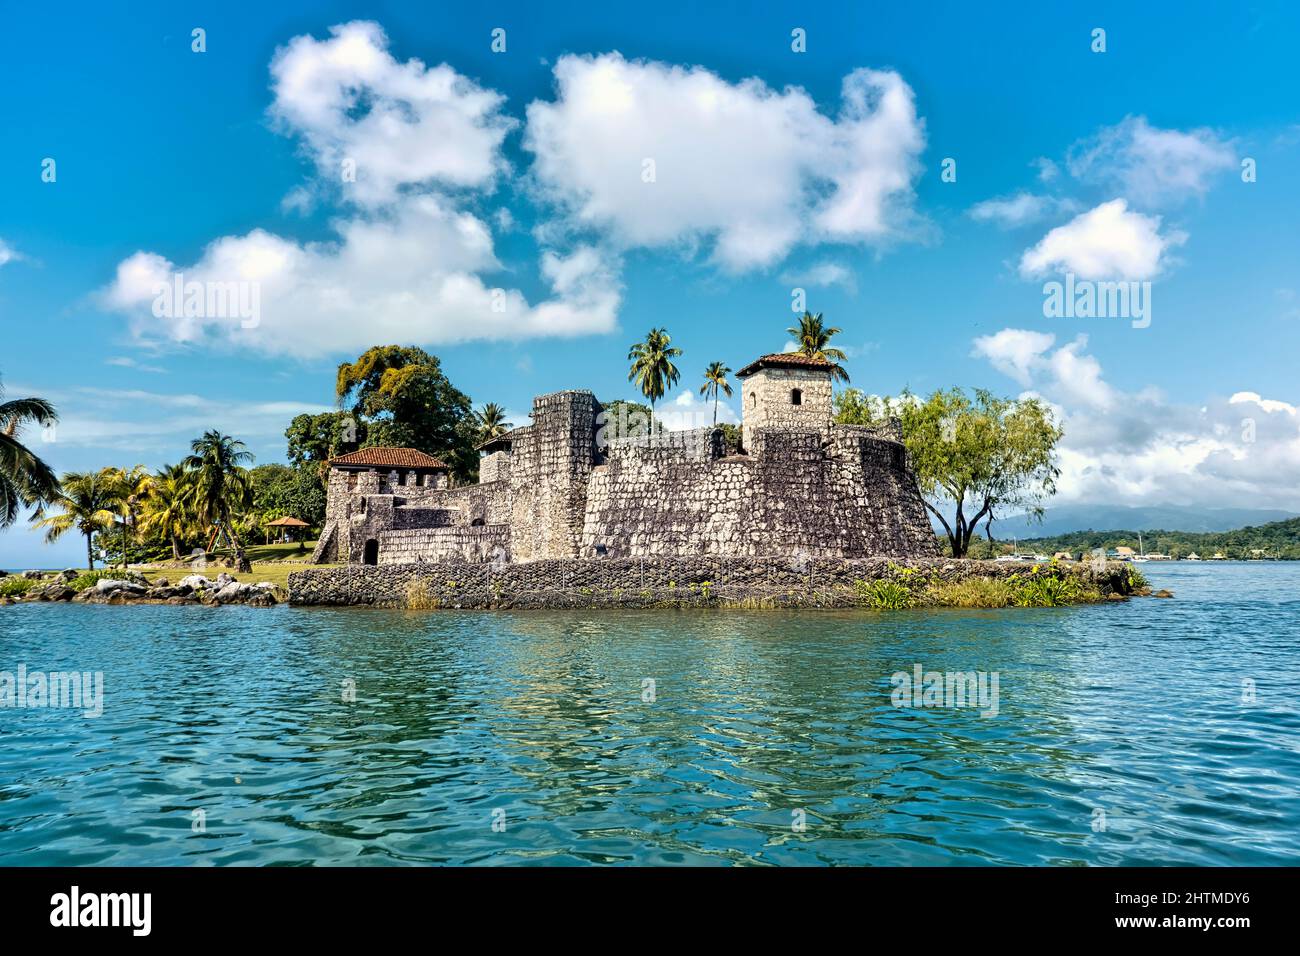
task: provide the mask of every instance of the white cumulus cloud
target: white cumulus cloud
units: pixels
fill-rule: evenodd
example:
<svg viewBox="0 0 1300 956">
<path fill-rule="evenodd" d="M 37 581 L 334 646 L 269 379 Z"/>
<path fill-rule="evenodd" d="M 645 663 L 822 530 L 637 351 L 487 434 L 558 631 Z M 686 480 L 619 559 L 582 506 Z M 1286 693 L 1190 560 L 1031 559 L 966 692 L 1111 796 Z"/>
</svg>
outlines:
<svg viewBox="0 0 1300 956">
<path fill-rule="evenodd" d="M 1300 511 L 1300 411 L 1294 405 L 1244 390 L 1225 398 L 1214 396 L 1198 406 L 1169 402 L 1151 387 L 1126 392 L 1106 381 L 1100 362 L 1088 352 L 1086 335 L 1058 347 L 1054 336 L 1020 329 L 1008 329 L 975 340 L 973 351 L 1026 387 L 1024 394 L 1039 397 L 1050 403 L 1065 432 L 1060 448 L 1059 503 L 1170 504 L 1221 507 L 1225 504 Z"/>
<path fill-rule="evenodd" d="M 841 263 L 832 261 L 820 261 L 812 264 L 805 268 L 788 270 L 781 275 L 781 281 L 792 286 L 801 287 L 805 286 L 825 288 L 838 285 L 851 294 L 857 291 L 856 276 L 850 268 Z"/>
<path fill-rule="evenodd" d="M 1203 195 L 1209 188 L 1213 177 L 1238 165 L 1233 143 L 1209 129 L 1176 130 L 1152 127 L 1144 116 L 1130 116 L 1118 124 L 1101 130 L 1094 136 L 1075 144 L 1068 153 L 1067 164 L 1071 174 L 1077 178 L 1119 190 L 1132 201 L 1145 205 L 1154 205 Z"/>
<path fill-rule="evenodd" d="M 1037 244 L 1025 251 L 1020 262 L 1020 274 L 1027 279 L 1053 272 L 1072 272 L 1079 278 L 1091 280 L 1121 279 L 1132 280 L 1151 279 L 1167 267 L 1170 250 L 1186 241 L 1186 234 L 1172 230 L 1161 231 L 1161 218 L 1130 210 L 1125 199 L 1115 199 L 1080 214 L 1067 223 L 1051 230 Z"/>
<path fill-rule="evenodd" d="M 269 110 L 283 132 L 296 136 L 317 167 L 316 193 L 336 193 L 345 211 L 331 223 L 334 234 L 328 241 L 304 242 L 263 229 L 214 238 L 194 262 L 178 265 L 161 252 L 141 250 L 120 263 L 102 301 L 127 315 L 137 337 L 144 341 L 218 344 L 302 357 L 357 352 L 381 340 L 433 345 L 480 339 L 502 340 L 605 332 L 615 328 L 621 296 L 616 257 L 589 244 L 542 249 L 538 273 L 550 292 L 533 302 L 519 289 L 497 287 L 489 276 L 501 272 L 489 225 L 469 205 L 492 188 L 505 164 L 500 144 L 514 122 L 499 113 L 504 98 L 469 81 L 447 66 L 427 67 L 418 60 L 398 61 L 387 51 L 387 39 L 377 24 L 357 22 L 331 28 L 329 40 L 298 36 L 276 53 L 271 65 L 274 100 Z M 255 294 L 258 314 L 251 322 L 248 309 L 184 310 L 154 307 L 177 273 L 202 291 L 237 282 L 248 303 Z M 356 183 L 341 181 L 344 161 L 356 161 Z M 290 207 L 309 205 L 312 189 L 292 194 Z"/>
<path fill-rule="evenodd" d="M 1072 211 L 1078 207 L 1073 201 L 1021 191 L 1013 196 L 988 199 L 976 204 L 969 211 L 969 215 L 977 221 L 994 223 L 1004 228 L 1012 228 L 1040 221 L 1056 213 Z"/>
<path fill-rule="evenodd" d="M 912 186 L 925 136 L 910 87 L 895 72 L 858 69 L 843 79 L 838 117 L 825 117 L 802 89 L 773 90 L 756 78 L 733 84 L 704 68 L 632 60 L 613 54 L 562 57 L 555 66 L 555 99 L 528 106 L 525 145 L 535 156 L 533 172 L 543 194 L 566 210 L 578 226 L 596 228 L 623 248 L 681 246 L 712 242 L 712 260 L 733 271 L 779 262 L 798 242 L 879 242 L 896 235 L 911 216 Z"/>
<path fill-rule="evenodd" d="M 689 389 L 683 389 L 674 400 L 659 407 L 656 411 L 656 420 L 669 430 L 674 431 L 710 427 L 714 420 L 714 401 L 710 398 L 706 399 Z M 725 395 L 719 397 L 717 405 L 717 423 L 739 424 L 740 420 L 736 413 L 727 403 Z"/>
<path fill-rule="evenodd" d="M 437 183 L 455 187 L 485 187 L 505 167 L 499 151 L 506 134 L 516 123 L 501 112 L 505 97 L 475 84 L 446 64 L 428 67 L 416 58 L 401 63 L 387 50 L 388 40 L 378 23 L 358 21 L 332 27 L 327 41 L 300 35 L 276 52 L 271 64 L 273 103 L 269 111 L 286 132 L 300 136 L 323 181 L 342 184 L 350 200 L 367 203 L 390 202 L 404 185 Z M 356 182 L 344 181 L 344 163 L 351 162 Z"/>
</svg>

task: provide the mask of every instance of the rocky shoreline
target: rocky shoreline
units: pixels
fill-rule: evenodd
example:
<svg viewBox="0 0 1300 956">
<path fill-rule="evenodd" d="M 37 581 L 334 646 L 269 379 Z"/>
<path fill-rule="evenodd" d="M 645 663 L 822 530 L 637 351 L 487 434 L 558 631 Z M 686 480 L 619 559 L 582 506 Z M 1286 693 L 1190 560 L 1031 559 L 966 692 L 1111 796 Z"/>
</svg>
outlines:
<svg viewBox="0 0 1300 956">
<path fill-rule="evenodd" d="M 213 579 L 193 572 L 172 583 L 164 576 L 149 581 L 137 571 L 85 574 L 71 569 L 58 573 L 27 571 L 20 576 L 0 577 L 0 586 L 17 578 L 23 584 L 0 592 L 0 605 L 60 602 L 117 605 L 141 604 L 270 607 L 285 603 L 303 606 L 364 606 L 429 610 L 552 609 L 776 608 L 897 610 L 920 607 L 1043 607 L 1111 601 L 1153 594 L 1140 572 L 1123 562 L 1030 564 L 937 558 L 836 560 L 825 559 L 679 557 L 675 558 L 549 560 L 519 563 L 411 563 L 320 568 L 291 572 L 286 589 L 269 582 L 244 583 L 223 572 Z M 1166 590 L 1155 597 L 1173 597 Z"/>
<path fill-rule="evenodd" d="M 521 563 L 414 563 L 350 566 L 292 572 L 289 577 L 289 602 L 294 605 L 367 606 L 416 609 L 749 608 L 867 608 L 890 610 L 917 607 L 1032 607 L 1101 602 L 1151 594 L 1143 577 L 1126 563 L 1055 563 L 1038 565 L 941 558 L 884 559 L 692 558 L 652 558 L 546 560 Z"/>
<path fill-rule="evenodd" d="M 288 593 L 270 582 L 242 583 L 224 572 L 211 579 L 201 574 L 189 574 L 172 585 L 167 578 L 159 577 L 150 582 L 137 572 L 125 572 L 119 577 L 102 577 L 83 587 L 77 586 L 84 576 L 79 572 L 69 569 L 55 574 L 33 571 L 23 572 L 22 579 L 32 581 L 32 585 L 19 594 L 0 595 L 0 605 L 54 602 L 118 605 L 141 604 L 271 607 L 288 601 Z"/>
</svg>

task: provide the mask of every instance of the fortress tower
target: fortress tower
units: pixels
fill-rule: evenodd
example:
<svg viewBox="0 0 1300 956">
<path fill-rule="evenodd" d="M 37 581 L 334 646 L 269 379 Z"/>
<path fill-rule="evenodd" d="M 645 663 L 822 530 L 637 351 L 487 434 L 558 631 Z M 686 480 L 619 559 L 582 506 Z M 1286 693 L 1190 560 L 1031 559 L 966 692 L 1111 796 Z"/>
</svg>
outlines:
<svg viewBox="0 0 1300 956">
<path fill-rule="evenodd" d="M 754 430 L 760 428 L 827 429 L 832 419 L 832 375 L 835 365 L 829 361 L 797 353 L 778 353 L 762 356 L 735 373 L 742 383 L 742 444 L 752 455 L 756 447 Z"/>
</svg>

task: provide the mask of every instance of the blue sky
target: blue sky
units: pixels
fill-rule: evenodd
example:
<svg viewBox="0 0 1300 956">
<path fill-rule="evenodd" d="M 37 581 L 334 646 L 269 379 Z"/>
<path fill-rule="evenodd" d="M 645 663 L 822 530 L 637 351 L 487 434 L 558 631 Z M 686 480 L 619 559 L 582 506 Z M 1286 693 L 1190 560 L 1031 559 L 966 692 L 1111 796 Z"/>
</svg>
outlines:
<svg viewBox="0 0 1300 956">
<path fill-rule="evenodd" d="M 55 435 L 27 437 L 58 469 L 173 462 L 196 433 L 213 426 L 245 438 L 261 462 L 283 460 L 283 429 L 294 413 L 329 407 L 334 368 L 370 343 L 418 343 L 441 357 L 450 379 L 476 401 L 504 403 L 518 421 L 536 393 L 585 386 L 605 400 L 630 396 L 625 357 L 630 341 L 663 324 L 682 349 L 683 389 L 715 358 L 735 368 L 784 344 L 794 288 L 840 328 L 854 385 L 882 395 L 958 384 L 1047 397 L 1066 423 L 1061 500 L 1300 508 L 1300 436 L 1294 368 L 1300 336 L 1300 95 L 1293 50 L 1300 14 L 1289 5 L 1022 5 L 996 14 L 976 5 L 658 4 L 487 4 L 466 12 L 413 4 L 227 4 L 136 4 L 129 18 L 94 5 L 60 14 L 7 4 L 0 39 L 4 148 L 0 152 L 0 371 L 7 393 L 52 397 L 64 418 Z M 179 271 L 206 281 L 258 281 L 259 325 L 153 316 L 148 281 Z M 1150 326 L 1119 318 L 1045 318 L 1043 284 L 1071 271 L 1086 278 L 1152 282 Z M 74 559 L 77 544 L 42 555 L 29 531 L 0 531 L 0 566 Z M 206 52 L 191 50 L 193 28 L 206 30 Z M 1256 182 L 1242 181 L 1241 160 L 1255 160 Z M 806 53 L 792 51 L 793 29 L 806 31 Z M 492 52 L 493 29 L 505 29 L 505 52 Z M 1105 29 L 1106 52 L 1092 52 L 1096 27 Z M 355 161 L 356 183 L 339 174 L 342 160 Z M 55 159 L 55 181 L 42 181 L 44 159 Z M 942 178 L 944 159 L 956 160 L 955 182 Z"/>
</svg>

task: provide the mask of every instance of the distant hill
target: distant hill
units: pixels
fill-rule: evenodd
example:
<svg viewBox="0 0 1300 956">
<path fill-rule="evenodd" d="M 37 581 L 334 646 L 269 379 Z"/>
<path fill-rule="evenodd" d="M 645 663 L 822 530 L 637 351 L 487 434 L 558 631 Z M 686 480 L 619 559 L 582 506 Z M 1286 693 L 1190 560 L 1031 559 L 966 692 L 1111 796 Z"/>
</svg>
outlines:
<svg viewBox="0 0 1300 956">
<path fill-rule="evenodd" d="M 993 522 L 992 532 L 995 538 L 1001 540 L 1054 537 L 1087 530 L 1101 531 L 1120 530 L 1143 531 L 1158 530 L 1196 533 L 1223 532 L 1250 526 L 1259 526 L 1295 517 L 1294 513 L 1280 510 L 1239 508 L 1203 508 L 1168 506 L 1142 507 L 1069 505 L 1057 507 L 1048 507 L 1042 524 L 1032 522 L 1023 514 Z"/>
<path fill-rule="evenodd" d="M 1230 559 L 1277 558 L 1291 560 L 1300 559 L 1300 517 L 1225 531 L 1196 532 L 1143 529 L 1140 543 L 1137 529 L 1090 531 L 1075 531 L 1051 537 L 1023 537 L 1018 540 L 1020 549 L 1051 554 L 1061 550 L 1075 554 L 1100 548 L 1110 550 L 1122 546 L 1167 554 L 1174 557 L 1185 557 L 1194 551 L 1204 558 L 1219 553 Z M 992 553 L 1011 550 L 1011 540 L 1004 539 L 992 549 Z M 973 546 L 972 556 L 985 557 L 990 549 L 981 538 L 978 554 Z"/>
</svg>

